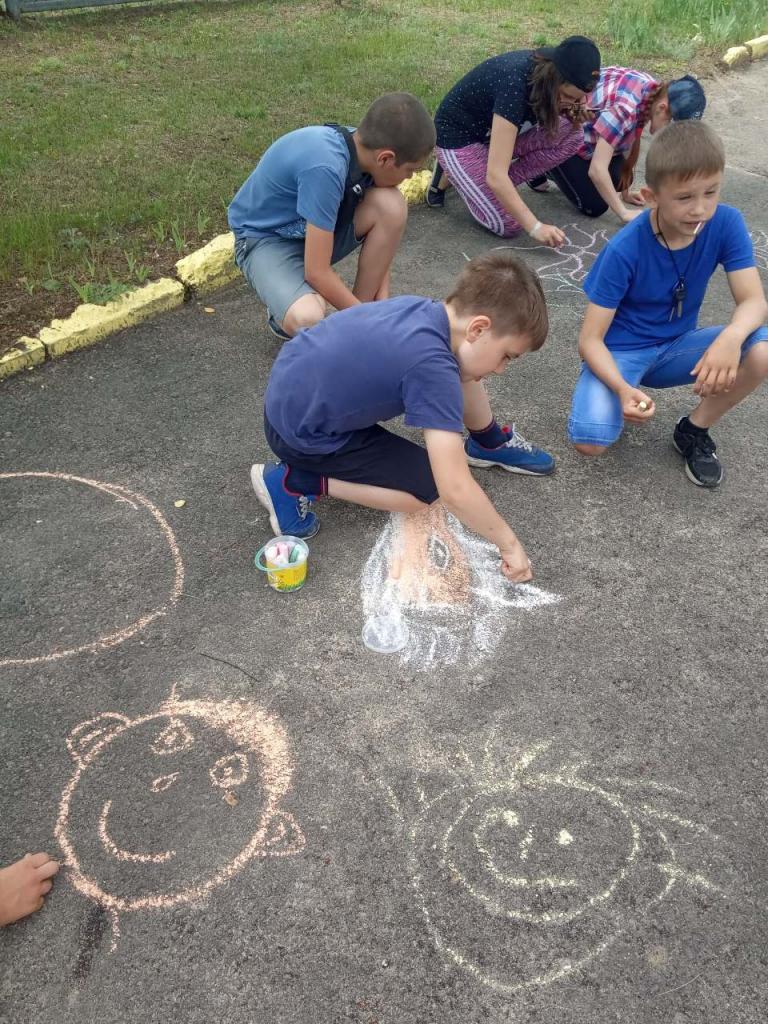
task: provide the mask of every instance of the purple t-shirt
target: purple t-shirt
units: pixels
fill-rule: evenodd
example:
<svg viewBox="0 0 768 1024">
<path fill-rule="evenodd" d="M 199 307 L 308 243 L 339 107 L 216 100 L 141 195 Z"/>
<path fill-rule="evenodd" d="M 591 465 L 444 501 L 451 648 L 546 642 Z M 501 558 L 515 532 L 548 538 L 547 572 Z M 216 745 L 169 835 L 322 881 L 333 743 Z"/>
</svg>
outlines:
<svg viewBox="0 0 768 1024">
<path fill-rule="evenodd" d="M 444 304 L 420 297 L 404 296 L 383 301 L 361 304 L 334 314 L 285 343 L 273 366 L 265 395 L 265 415 L 272 427 L 289 446 L 306 454 L 327 454 L 339 450 L 350 438 L 353 432 L 402 415 L 408 427 L 463 432 L 463 397 L 458 363 L 450 347 L 450 327 Z"/>
<path fill-rule="evenodd" d="M 695 328 L 709 281 L 719 264 L 729 273 L 755 266 L 752 243 L 741 213 L 730 206 L 719 204 L 712 219 L 702 228 L 694 243 L 671 254 L 654 235 L 648 210 L 619 231 L 601 251 L 584 281 L 584 291 L 593 304 L 617 311 L 604 339 L 608 348 L 635 348 L 671 341 Z M 671 316 L 678 275 L 684 276 L 686 293 L 681 316 Z"/>
</svg>

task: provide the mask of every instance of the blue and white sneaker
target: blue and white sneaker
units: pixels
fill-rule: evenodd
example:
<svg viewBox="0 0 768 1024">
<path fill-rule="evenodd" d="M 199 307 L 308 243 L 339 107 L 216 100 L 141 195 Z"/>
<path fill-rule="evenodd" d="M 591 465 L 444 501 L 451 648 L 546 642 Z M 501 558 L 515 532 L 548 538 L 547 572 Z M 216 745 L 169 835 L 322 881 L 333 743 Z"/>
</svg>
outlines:
<svg viewBox="0 0 768 1024">
<path fill-rule="evenodd" d="M 306 539 L 315 535 L 321 526 L 318 517 L 309 509 L 316 496 L 294 494 L 288 491 L 285 486 L 285 479 L 289 468 L 283 463 L 255 464 L 251 467 L 251 480 L 253 488 L 259 501 L 269 513 L 271 527 L 275 536 L 288 535 Z"/>
<path fill-rule="evenodd" d="M 291 335 L 284 331 L 280 325 L 276 320 L 273 314 L 268 310 L 267 326 L 274 336 L 283 341 L 291 340 Z"/>
<path fill-rule="evenodd" d="M 508 439 L 504 444 L 497 448 L 489 449 L 481 447 L 471 436 L 466 439 L 464 447 L 469 465 L 480 468 L 488 468 L 498 466 L 510 472 L 531 475 L 547 475 L 553 472 L 555 465 L 554 458 L 548 453 L 532 444 L 520 435 L 513 424 L 511 428 L 507 426 L 502 428 Z"/>
</svg>

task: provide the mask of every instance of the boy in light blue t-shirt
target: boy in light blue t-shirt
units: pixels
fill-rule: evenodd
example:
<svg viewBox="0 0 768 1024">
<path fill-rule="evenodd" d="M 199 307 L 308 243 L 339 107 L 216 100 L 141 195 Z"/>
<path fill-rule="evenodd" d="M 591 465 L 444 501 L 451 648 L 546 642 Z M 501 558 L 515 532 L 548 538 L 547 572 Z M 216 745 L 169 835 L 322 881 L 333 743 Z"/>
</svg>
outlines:
<svg viewBox="0 0 768 1024">
<path fill-rule="evenodd" d="M 235 236 L 235 259 L 242 272 L 267 307 L 269 328 L 283 341 L 325 317 L 326 303 L 340 310 L 364 302 L 389 297 L 389 271 L 406 223 L 407 206 L 396 186 L 422 166 L 434 147 L 435 131 L 431 117 L 421 103 L 409 93 L 387 93 L 375 100 L 355 132 L 337 125 L 311 126 L 293 131 L 273 142 L 228 208 L 228 220 Z M 349 289 L 332 266 L 362 244 L 354 287 Z"/>
<path fill-rule="evenodd" d="M 672 388 L 691 383 L 701 401 L 690 415 L 681 417 L 674 430 L 673 444 L 686 461 L 686 474 L 697 486 L 716 487 L 724 474 L 708 429 L 761 384 L 768 375 L 768 308 L 743 217 L 736 209 L 718 203 L 725 162 L 723 145 L 711 129 L 697 120 L 668 125 L 654 139 L 647 155 L 645 199 L 651 209 L 615 235 L 597 258 L 583 285 L 590 301 L 579 338 L 579 353 L 584 361 L 573 399 L 568 434 L 580 453 L 598 456 L 619 438 L 625 421 L 644 422 L 655 414 L 654 402 L 641 388 Z M 735 307 L 729 325 L 699 328 L 696 323 L 709 281 L 719 264 L 726 272 Z"/>
</svg>

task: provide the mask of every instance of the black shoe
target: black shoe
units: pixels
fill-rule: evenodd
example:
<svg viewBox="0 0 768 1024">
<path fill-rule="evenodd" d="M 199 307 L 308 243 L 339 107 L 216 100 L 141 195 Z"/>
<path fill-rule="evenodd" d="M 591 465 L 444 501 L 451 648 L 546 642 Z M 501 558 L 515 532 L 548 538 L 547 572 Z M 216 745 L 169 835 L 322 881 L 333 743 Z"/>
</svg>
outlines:
<svg viewBox="0 0 768 1024">
<path fill-rule="evenodd" d="M 706 428 L 695 427 L 685 415 L 676 424 L 673 437 L 673 443 L 678 452 L 686 459 L 686 474 L 692 482 L 698 486 L 713 488 L 718 486 L 723 478 L 723 469 L 716 454 L 716 446 Z"/>
<path fill-rule="evenodd" d="M 425 197 L 426 204 L 431 208 L 443 208 L 445 201 L 445 190 L 438 187 L 444 173 L 442 168 L 438 161 L 436 161 L 431 181 Z"/>
<path fill-rule="evenodd" d="M 550 191 L 550 187 L 549 180 L 546 174 L 537 177 L 526 182 L 529 188 L 536 192 L 543 193 Z"/>
</svg>

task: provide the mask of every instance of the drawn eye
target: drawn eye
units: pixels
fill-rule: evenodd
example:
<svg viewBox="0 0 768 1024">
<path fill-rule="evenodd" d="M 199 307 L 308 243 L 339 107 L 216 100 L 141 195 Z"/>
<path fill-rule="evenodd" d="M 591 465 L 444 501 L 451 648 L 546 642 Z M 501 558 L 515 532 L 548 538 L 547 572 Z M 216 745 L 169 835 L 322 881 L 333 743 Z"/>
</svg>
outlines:
<svg viewBox="0 0 768 1024">
<path fill-rule="evenodd" d="M 162 792 L 171 787 L 178 777 L 180 773 L 176 772 L 171 774 L 158 777 L 151 783 L 151 790 L 156 793 Z"/>
<path fill-rule="evenodd" d="M 428 543 L 428 554 L 430 559 L 435 566 L 443 572 L 447 569 L 451 560 L 451 555 L 449 550 L 445 543 L 434 534 L 430 536 Z"/>
<path fill-rule="evenodd" d="M 247 757 L 240 752 L 220 758 L 209 771 L 213 785 L 226 789 L 243 784 L 247 780 L 249 772 Z"/>
<path fill-rule="evenodd" d="M 192 746 L 194 742 L 194 737 L 182 721 L 172 718 L 169 724 L 156 738 L 151 748 L 155 754 L 162 755 L 176 753 Z"/>
</svg>

